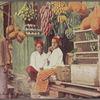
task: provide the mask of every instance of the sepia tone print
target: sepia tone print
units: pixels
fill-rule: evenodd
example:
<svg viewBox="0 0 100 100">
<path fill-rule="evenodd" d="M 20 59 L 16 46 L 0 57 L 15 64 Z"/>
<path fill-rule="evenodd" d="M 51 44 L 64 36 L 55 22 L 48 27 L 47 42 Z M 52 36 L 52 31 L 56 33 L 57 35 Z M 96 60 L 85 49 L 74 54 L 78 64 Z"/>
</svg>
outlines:
<svg viewBox="0 0 100 100">
<path fill-rule="evenodd" d="M 64 1 L 0 1 L 0 98 L 11 98 L 22 99 L 20 98 L 28 99 L 26 98 L 33 99 L 59 99 L 57 98 L 64 99 L 69 99 L 100 98 L 100 2 L 95 1 L 69 1 Z"/>
</svg>

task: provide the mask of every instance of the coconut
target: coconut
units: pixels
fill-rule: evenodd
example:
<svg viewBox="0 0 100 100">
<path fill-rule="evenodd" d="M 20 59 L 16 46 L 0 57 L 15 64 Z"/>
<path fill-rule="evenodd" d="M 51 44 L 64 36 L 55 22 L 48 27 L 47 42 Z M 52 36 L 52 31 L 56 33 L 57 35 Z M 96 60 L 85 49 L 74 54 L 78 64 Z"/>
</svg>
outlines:
<svg viewBox="0 0 100 100">
<path fill-rule="evenodd" d="M 6 30 L 6 34 L 9 34 L 14 31 L 14 27 L 15 26 L 11 25 L 7 27 Z"/>
<path fill-rule="evenodd" d="M 13 40 L 13 39 L 17 38 L 18 31 L 14 31 L 9 34 L 9 39 Z"/>
</svg>

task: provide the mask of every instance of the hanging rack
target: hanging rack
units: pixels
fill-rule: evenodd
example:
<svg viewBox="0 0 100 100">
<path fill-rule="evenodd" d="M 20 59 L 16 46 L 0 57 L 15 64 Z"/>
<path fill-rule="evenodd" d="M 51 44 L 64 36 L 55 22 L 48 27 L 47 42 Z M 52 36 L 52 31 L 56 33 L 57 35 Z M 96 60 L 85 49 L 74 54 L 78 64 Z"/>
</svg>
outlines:
<svg viewBox="0 0 100 100">
<path fill-rule="evenodd" d="M 11 16 L 1 8 L 0 9 L 0 10 L 4 12 L 7 16 L 12 18 L 12 16 Z M 7 4 L 11 2 L 6 2 L 0 5 L 0 6 L 4 6 L 4 4 Z"/>
</svg>

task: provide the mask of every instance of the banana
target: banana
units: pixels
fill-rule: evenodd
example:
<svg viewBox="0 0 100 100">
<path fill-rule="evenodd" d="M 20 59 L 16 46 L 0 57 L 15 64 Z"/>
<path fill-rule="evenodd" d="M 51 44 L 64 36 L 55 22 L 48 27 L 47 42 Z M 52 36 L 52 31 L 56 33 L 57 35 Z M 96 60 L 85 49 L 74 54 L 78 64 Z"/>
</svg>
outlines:
<svg viewBox="0 0 100 100">
<path fill-rule="evenodd" d="M 63 1 L 59 2 L 54 2 L 56 3 L 52 2 L 53 5 L 54 3 L 53 10 L 55 14 L 59 14 L 64 13 L 65 14 L 68 9 L 67 4 L 66 6 L 66 2 L 61 2 Z M 60 12 L 55 12 L 58 11 Z"/>
</svg>

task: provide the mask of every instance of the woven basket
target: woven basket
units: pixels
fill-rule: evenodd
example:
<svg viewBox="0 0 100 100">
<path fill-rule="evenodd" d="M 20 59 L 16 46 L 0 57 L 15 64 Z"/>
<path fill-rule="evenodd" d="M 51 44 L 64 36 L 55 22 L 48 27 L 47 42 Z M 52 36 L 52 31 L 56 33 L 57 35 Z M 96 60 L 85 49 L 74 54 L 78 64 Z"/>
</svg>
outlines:
<svg viewBox="0 0 100 100">
<path fill-rule="evenodd" d="M 71 70 L 70 66 L 67 66 L 67 65 L 63 67 L 59 66 L 56 68 L 56 71 L 57 75 L 56 73 L 57 79 L 57 80 L 62 81 L 70 82 L 71 80 Z"/>
</svg>

